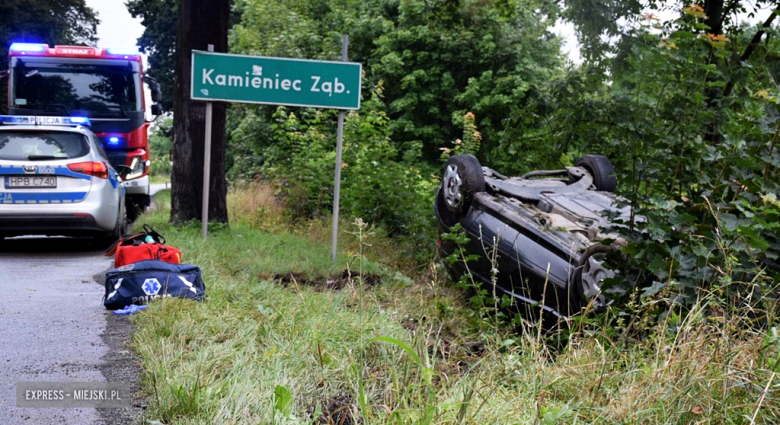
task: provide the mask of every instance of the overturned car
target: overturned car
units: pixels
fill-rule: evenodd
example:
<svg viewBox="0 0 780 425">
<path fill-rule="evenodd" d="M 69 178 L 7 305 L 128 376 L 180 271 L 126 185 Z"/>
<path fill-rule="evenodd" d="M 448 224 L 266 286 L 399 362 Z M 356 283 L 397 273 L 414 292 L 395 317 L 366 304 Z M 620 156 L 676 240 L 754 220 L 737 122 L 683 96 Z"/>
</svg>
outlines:
<svg viewBox="0 0 780 425">
<path fill-rule="evenodd" d="M 458 276 L 469 272 L 474 280 L 493 291 L 494 281 L 496 295 L 510 295 L 515 306 L 527 317 L 553 319 L 572 317 L 584 309 L 601 310 L 609 304 L 602 291 L 602 282 L 615 274 L 601 264 L 605 255 L 626 242 L 614 230 L 631 219 L 631 210 L 625 200 L 613 194 L 617 184 L 610 161 L 602 155 L 586 155 L 572 166 L 562 170 L 534 171 L 519 177 L 506 177 L 487 167 L 482 167 L 472 155 L 457 155 L 450 158 L 445 167 L 434 205 L 439 225 L 439 233 L 449 233 L 458 222 L 469 239 L 464 247 L 466 256 L 478 255 L 477 261 L 456 261 L 449 266 Z M 458 246 L 449 238 L 439 237 L 440 257 L 445 258 L 457 253 Z"/>
</svg>

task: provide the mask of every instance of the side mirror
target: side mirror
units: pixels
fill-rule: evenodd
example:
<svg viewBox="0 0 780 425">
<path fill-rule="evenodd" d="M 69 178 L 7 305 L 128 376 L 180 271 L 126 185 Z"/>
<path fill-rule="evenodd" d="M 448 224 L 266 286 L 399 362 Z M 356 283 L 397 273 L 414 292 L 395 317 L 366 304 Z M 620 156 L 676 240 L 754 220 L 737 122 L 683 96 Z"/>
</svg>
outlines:
<svg viewBox="0 0 780 425">
<path fill-rule="evenodd" d="M 162 115 L 163 112 L 162 107 L 159 103 L 156 103 L 151 105 L 151 111 L 152 115 L 157 116 Z"/>
<path fill-rule="evenodd" d="M 151 95 L 151 99 L 153 103 L 159 103 L 162 98 L 161 87 L 159 83 L 155 78 L 148 75 L 144 75 L 144 81 L 148 84 Z"/>
<path fill-rule="evenodd" d="M 162 96 L 160 84 L 156 82 L 154 82 L 151 87 L 151 99 L 153 103 L 158 103 L 162 100 Z"/>
</svg>

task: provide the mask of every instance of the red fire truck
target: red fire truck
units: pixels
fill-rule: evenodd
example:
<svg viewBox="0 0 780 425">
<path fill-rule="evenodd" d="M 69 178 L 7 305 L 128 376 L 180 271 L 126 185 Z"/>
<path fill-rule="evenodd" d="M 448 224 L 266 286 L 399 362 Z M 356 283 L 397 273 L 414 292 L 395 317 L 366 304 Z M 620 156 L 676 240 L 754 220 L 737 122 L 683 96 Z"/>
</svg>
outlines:
<svg viewBox="0 0 780 425">
<path fill-rule="evenodd" d="M 152 100 L 151 111 L 153 115 L 160 115 L 162 111 L 159 103 L 161 96 L 160 86 L 153 78 L 144 76 L 141 56 L 137 49 L 121 49 L 80 46 L 55 46 L 50 48 L 47 44 L 13 43 L 9 49 L 10 62 L 8 72 L 8 113 L 12 115 L 43 115 L 88 117 L 92 130 L 100 139 L 111 164 L 116 168 L 123 165 L 131 169 L 125 180 L 129 219 L 134 219 L 137 214 L 150 204 L 149 170 L 151 165 L 147 131 L 150 124 L 145 118 L 144 81 L 149 85 Z"/>
</svg>

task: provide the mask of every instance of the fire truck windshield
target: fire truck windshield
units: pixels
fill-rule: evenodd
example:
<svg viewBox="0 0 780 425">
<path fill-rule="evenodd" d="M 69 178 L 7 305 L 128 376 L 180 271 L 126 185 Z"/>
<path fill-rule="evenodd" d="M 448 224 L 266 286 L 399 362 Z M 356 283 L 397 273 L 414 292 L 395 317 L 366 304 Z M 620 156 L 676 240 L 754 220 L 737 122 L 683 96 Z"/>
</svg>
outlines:
<svg viewBox="0 0 780 425">
<path fill-rule="evenodd" d="M 127 118 L 127 113 L 142 111 L 139 63 L 131 61 L 42 57 L 13 57 L 11 63 L 11 107 L 26 110 L 33 114 L 75 115 L 97 118 Z"/>
</svg>

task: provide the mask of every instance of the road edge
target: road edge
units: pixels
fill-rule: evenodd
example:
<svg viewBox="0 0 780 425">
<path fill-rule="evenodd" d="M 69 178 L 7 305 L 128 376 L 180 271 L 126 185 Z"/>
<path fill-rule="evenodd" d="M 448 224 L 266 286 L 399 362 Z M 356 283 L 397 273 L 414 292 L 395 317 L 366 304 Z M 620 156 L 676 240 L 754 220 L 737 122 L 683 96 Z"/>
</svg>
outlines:
<svg viewBox="0 0 780 425">
<path fill-rule="evenodd" d="M 133 395 L 132 406 L 120 409 L 97 409 L 100 419 L 104 424 L 113 425 L 136 425 L 145 423 L 145 410 L 148 404 L 147 397 L 140 393 L 142 368 L 140 359 L 136 354 L 131 345 L 131 336 L 135 328 L 130 316 L 112 314 L 111 310 L 106 310 L 104 314 L 105 322 L 105 330 L 101 335 L 102 342 L 108 347 L 108 352 L 101 358 L 102 362 L 99 367 L 101 374 L 105 377 L 107 382 L 119 382 L 131 384 Z M 105 274 L 111 267 L 93 276 L 93 280 L 103 287 L 105 279 Z M 153 198 L 149 210 L 156 208 Z M 157 183 L 154 193 L 162 189 Z M 168 189 L 169 183 L 165 183 L 164 188 Z"/>
<path fill-rule="evenodd" d="M 147 405 L 146 398 L 140 392 L 141 381 L 140 377 L 142 369 L 139 360 L 131 346 L 131 336 L 134 329 L 134 325 L 129 316 L 114 315 L 110 310 L 106 310 L 104 314 L 105 324 L 105 330 L 100 336 L 108 350 L 105 355 L 101 357 L 102 363 L 97 367 L 107 382 L 127 383 L 131 385 L 133 396 L 131 407 L 108 409 L 110 408 L 97 408 L 98 414 L 102 423 L 110 425 L 129 425 L 142 424 L 144 420 L 144 412 Z M 105 271 L 94 276 L 95 282 L 103 286 Z"/>
</svg>

